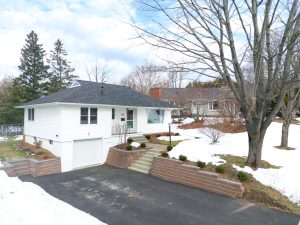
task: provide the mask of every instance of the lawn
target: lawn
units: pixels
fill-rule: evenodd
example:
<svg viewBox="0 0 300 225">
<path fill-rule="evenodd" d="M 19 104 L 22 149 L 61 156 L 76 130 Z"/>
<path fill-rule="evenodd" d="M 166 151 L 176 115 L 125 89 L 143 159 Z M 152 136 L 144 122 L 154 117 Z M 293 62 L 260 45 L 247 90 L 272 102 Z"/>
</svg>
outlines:
<svg viewBox="0 0 300 225">
<path fill-rule="evenodd" d="M 169 141 L 156 139 L 154 142 L 155 143 L 165 145 L 169 145 Z M 182 141 L 171 141 L 171 146 L 174 147 Z"/>
<path fill-rule="evenodd" d="M 20 141 L 16 141 L 14 137 L 9 137 L 7 141 L 1 141 L 0 144 L 0 161 L 4 161 L 18 159 L 27 157 L 26 156 L 26 152 L 19 150 L 14 146 Z"/>
</svg>

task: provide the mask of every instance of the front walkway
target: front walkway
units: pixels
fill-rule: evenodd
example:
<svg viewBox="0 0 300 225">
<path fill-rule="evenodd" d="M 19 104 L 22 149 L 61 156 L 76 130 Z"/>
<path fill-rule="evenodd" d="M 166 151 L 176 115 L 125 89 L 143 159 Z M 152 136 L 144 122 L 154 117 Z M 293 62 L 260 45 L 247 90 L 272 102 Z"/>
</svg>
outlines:
<svg viewBox="0 0 300 225">
<path fill-rule="evenodd" d="M 148 147 L 152 148 L 152 150 L 162 151 L 166 151 L 167 150 L 167 146 L 165 145 L 152 143 L 148 142 L 147 144 L 147 148 Z"/>
<path fill-rule="evenodd" d="M 242 200 L 223 196 L 206 191 L 193 188 L 186 186 L 165 181 L 151 176 L 136 172 L 107 166 L 100 166 L 91 168 L 59 174 L 35 178 L 28 176 L 20 177 L 24 181 L 30 181 L 39 185 L 52 195 L 98 218 L 102 221 L 110 225 L 203 225 L 280 225 L 295 225 L 299 223 L 300 216 L 271 209 L 255 205 Z"/>
</svg>

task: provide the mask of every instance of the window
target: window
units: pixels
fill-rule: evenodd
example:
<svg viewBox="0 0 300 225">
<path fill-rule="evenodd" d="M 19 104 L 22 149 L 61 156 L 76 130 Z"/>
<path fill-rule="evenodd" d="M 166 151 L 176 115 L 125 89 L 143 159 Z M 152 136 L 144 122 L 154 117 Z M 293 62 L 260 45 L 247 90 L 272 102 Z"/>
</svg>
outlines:
<svg viewBox="0 0 300 225">
<path fill-rule="evenodd" d="M 97 124 L 97 108 L 90 108 L 90 124 Z"/>
<path fill-rule="evenodd" d="M 34 121 L 34 108 L 29 108 L 28 111 L 28 120 L 30 121 Z"/>
<path fill-rule="evenodd" d="M 80 121 L 81 124 L 88 124 L 88 113 L 89 109 L 87 108 L 81 108 Z"/>
<path fill-rule="evenodd" d="M 49 144 L 53 145 L 53 140 L 49 140 Z"/>
<path fill-rule="evenodd" d="M 114 121 L 115 117 L 115 108 L 112 108 L 112 118 Z"/>
<path fill-rule="evenodd" d="M 219 109 L 219 102 L 217 101 L 212 101 L 214 102 L 209 102 L 208 105 L 208 109 L 212 111 L 215 111 Z"/>
<path fill-rule="evenodd" d="M 149 109 L 148 114 L 148 123 L 163 123 L 164 117 L 164 110 L 154 109 Z"/>
<path fill-rule="evenodd" d="M 97 124 L 97 112 L 98 112 L 97 108 L 93 108 L 81 107 L 80 114 L 80 124 Z"/>
</svg>

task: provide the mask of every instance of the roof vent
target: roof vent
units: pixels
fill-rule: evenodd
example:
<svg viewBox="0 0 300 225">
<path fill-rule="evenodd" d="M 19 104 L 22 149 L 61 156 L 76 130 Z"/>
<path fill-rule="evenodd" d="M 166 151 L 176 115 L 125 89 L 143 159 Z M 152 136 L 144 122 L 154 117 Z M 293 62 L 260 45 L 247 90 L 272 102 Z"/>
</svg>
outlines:
<svg viewBox="0 0 300 225">
<path fill-rule="evenodd" d="M 76 81 L 72 81 L 74 82 L 67 88 L 72 88 L 81 86 L 79 82 L 75 80 Z"/>
</svg>

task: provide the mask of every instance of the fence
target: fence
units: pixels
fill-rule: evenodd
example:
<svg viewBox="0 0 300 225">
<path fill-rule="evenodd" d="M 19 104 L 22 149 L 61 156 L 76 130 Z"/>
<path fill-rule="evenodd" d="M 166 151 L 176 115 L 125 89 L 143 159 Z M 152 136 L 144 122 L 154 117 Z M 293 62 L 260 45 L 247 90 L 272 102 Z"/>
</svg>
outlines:
<svg viewBox="0 0 300 225">
<path fill-rule="evenodd" d="M 0 125 L 0 136 L 9 136 L 22 135 L 24 130 L 24 125 L 22 124 L 3 124 L 5 125 Z"/>
</svg>

